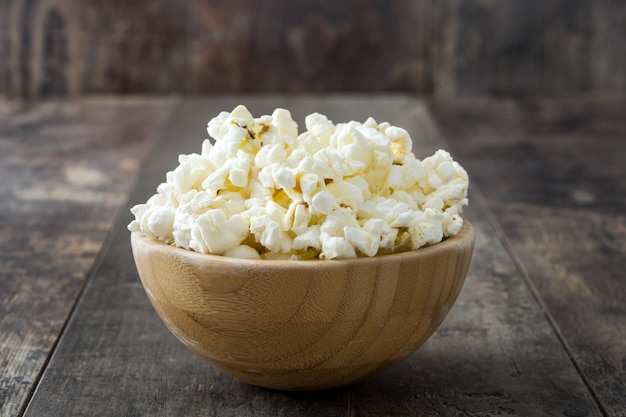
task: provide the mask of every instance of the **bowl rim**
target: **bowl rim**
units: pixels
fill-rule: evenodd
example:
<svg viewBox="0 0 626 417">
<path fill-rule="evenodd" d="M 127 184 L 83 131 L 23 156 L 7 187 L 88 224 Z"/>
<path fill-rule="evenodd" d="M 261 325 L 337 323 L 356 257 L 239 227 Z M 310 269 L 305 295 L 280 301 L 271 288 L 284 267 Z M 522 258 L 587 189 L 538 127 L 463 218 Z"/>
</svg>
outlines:
<svg viewBox="0 0 626 417">
<path fill-rule="evenodd" d="M 421 258 L 431 257 L 448 250 L 459 249 L 474 244 L 475 237 L 473 225 L 465 219 L 462 226 L 457 234 L 444 239 L 438 243 L 413 250 L 370 257 L 349 258 L 324 260 L 320 259 L 294 260 L 259 259 L 236 258 L 198 252 L 167 244 L 147 235 L 140 231 L 131 231 L 131 245 L 134 251 L 137 246 L 145 247 L 152 251 L 166 252 L 170 255 L 175 256 L 184 261 L 195 264 L 221 264 L 225 266 L 249 267 L 278 268 L 308 268 L 314 264 L 316 268 L 328 266 L 328 267 L 347 266 L 355 264 L 366 266 L 370 264 L 378 264 L 384 260 L 391 261 L 415 260 Z"/>
</svg>

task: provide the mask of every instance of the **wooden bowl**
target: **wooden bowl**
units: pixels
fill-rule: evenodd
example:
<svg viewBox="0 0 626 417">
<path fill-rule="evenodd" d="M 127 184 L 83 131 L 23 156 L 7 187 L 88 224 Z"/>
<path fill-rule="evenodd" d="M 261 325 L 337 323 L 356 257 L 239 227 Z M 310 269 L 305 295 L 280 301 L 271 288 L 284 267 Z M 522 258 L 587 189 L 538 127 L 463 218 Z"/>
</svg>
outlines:
<svg viewBox="0 0 626 417">
<path fill-rule="evenodd" d="M 363 379 L 394 365 L 415 351 L 438 327 L 452 306 L 465 280 L 474 248 L 474 230 L 466 220 L 461 231 L 455 236 L 435 245 L 414 251 L 376 257 L 341 260 L 281 261 L 269 260 L 249 260 L 202 254 L 166 245 L 137 232 L 131 233 L 132 248 L 137 268 L 147 295 L 167 327 L 190 349 L 210 364 L 237 378 L 262 387 L 284 390 L 317 390 L 347 385 Z"/>
</svg>

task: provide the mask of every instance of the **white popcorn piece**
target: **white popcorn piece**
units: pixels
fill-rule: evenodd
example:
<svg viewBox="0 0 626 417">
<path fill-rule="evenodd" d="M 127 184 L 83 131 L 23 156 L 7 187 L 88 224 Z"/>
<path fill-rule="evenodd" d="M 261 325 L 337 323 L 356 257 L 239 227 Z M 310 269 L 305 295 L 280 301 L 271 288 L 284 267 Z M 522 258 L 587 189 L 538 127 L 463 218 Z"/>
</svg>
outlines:
<svg viewBox="0 0 626 417">
<path fill-rule="evenodd" d="M 320 252 L 322 248 L 321 237 L 321 225 L 314 225 L 309 227 L 304 231 L 296 236 L 293 241 L 293 249 L 298 250 L 307 250 L 312 248 Z"/>
<path fill-rule="evenodd" d="M 303 148 L 302 147 L 291 150 L 286 162 L 287 167 L 294 169 L 300 165 L 304 159 L 309 157 L 309 153 Z"/>
<path fill-rule="evenodd" d="M 444 207 L 444 200 L 434 193 L 432 193 L 426 197 L 426 201 L 424 203 L 422 207 L 425 208 L 436 209 L 434 210 L 442 211 Z"/>
<path fill-rule="evenodd" d="M 271 115 L 264 115 L 254 119 L 254 122 L 253 126 L 248 126 L 247 128 L 253 135 L 257 139 L 261 142 L 264 142 L 265 136 L 273 136 L 277 135 L 277 128 L 273 123 L 273 119 Z"/>
<path fill-rule="evenodd" d="M 260 149 L 257 153 L 255 157 L 254 162 L 255 167 L 260 168 L 265 168 L 275 163 L 281 164 L 285 161 L 287 157 L 287 153 L 282 143 L 265 143 Z"/>
<path fill-rule="evenodd" d="M 392 189 L 399 188 L 403 186 L 405 182 L 403 177 L 404 171 L 404 167 L 397 165 L 392 165 L 389 170 L 388 179 L 388 187 Z"/>
<path fill-rule="evenodd" d="M 370 164 L 373 157 L 371 148 L 367 140 L 358 128 L 357 122 L 352 122 L 345 124 L 341 124 L 336 127 L 335 131 L 330 138 L 330 146 L 337 149 L 337 153 L 341 160 L 341 164 L 343 175 L 350 176 L 363 172 Z"/>
<path fill-rule="evenodd" d="M 230 128 L 226 122 L 230 115 L 230 113 L 224 111 L 217 116 L 213 118 L 208 122 L 207 127 L 207 133 L 213 138 L 217 141 L 223 138 L 226 134 Z"/>
<path fill-rule="evenodd" d="M 390 126 L 385 129 L 385 135 L 390 139 L 391 143 L 391 149 L 393 156 L 393 160 L 395 163 L 399 163 L 403 161 L 404 157 L 412 151 L 412 141 L 407 131 L 399 127 Z"/>
<path fill-rule="evenodd" d="M 298 138 L 298 142 L 302 149 L 308 154 L 314 154 L 323 148 L 323 146 L 318 137 L 314 135 L 309 132 L 305 132 L 307 133 L 301 134 Z"/>
<path fill-rule="evenodd" d="M 171 182 L 177 190 L 184 192 L 197 187 L 202 181 L 206 175 L 212 168 L 208 160 L 196 154 L 191 154 L 189 155 L 179 155 L 179 166 L 168 174 L 170 179 L 168 182 Z"/>
<path fill-rule="evenodd" d="M 213 196 L 216 196 L 220 189 L 224 187 L 226 183 L 226 180 L 230 173 L 230 164 L 225 163 L 208 175 L 201 184 L 202 189 L 206 190 L 208 192 Z"/>
<path fill-rule="evenodd" d="M 362 126 L 365 128 L 373 129 L 377 129 L 378 127 L 378 125 L 376 121 L 373 117 L 368 117 L 365 122 L 363 122 Z"/>
<path fill-rule="evenodd" d="M 208 158 L 209 155 L 213 147 L 213 146 L 209 139 L 205 139 L 202 144 L 202 148 L 201 155 L 203 158 Z"/>
<path fill-rule="evenodd" d="M 444 213 L 444 219 L 442 223 L 443 230 L 444 236 L 448 237 L 456 235 L 459 231 L 463 225 L 463 221 L 462 217 L 457 214 L 452 214 Z"/>
<path fill-rule="evenodd" d="M 288 210 L 273 201 L 267 201 L 265 206 L 257 206 L 244 212 L 243 215 L 249 218 L 250 228 L 250 233 L 255 236 L 256 241 L 273 252 L 282 253 L 289 252 L 292 248 L 292 239 L 282 226 L 283 220 Z"/>
<path fill-rule="evenodd" d="M 147 226 L 153 236 L 163 236 L 163 239 L 166 243 L 171 241 L 175 211 L 169 207 L 155 207 L 153 213 L 150 215 Z"/>
<path fill-rule="evenodd" d="M 358 221 L 351 210 L 342 210 L 338 211 L 335 211 L 328 215 L 326 217 L 321 225 L 321 233 L 329 236 L 340 237 L 344 237 L 344 227 L 358 227 L 360 226 Z"/>
<path fill-rule="evenodd" d="M 384 250 L 389 252 L 393 251 L 396 241 L 399 229 L 390 226 L 388 223 L 381 219 L 370 219 L 364 224 L 363 228 L 379 238 L 378 244 L 379 250 Z"/>
<path fill-rule="evenodd" d="M 296 179 L 294 173 L 289 168 L 282 166 L 278 164 L 273 164 L 271 167 L 271 175 L 274 182 L 278 188 L 294 188 L 296 184 Z"/>
<path fill-rule="evenodd" d="M 365 201 L 364 202 L 359 208 L 357 212 L 357 218 L 362 219 L 368 219 L 373 217 L 375 212 L 376 212 L 376 206 L 377 204 L 375 200 L 371 199 Z"/>
<path fill-rule="evenodd" d="M 354 248 L 346 239 L 339 237 L 332 237 L 332 236 L 322 241 L 322 251 L 319 255 L 320 259 L 343 259 L 356 258 L 357 256 L 356 252 Z"/>
<path fill-rule="evenodd" d="M 302 175 L 299 182 L 301 191 L 303 195 L 304 201 L 310 204 L 315 193 L 324 183 L 323 177 L 315 173 L 308 173 L 303 175 Z"/>
<path fill-rule="evenodd" d="M 302 178 L 306 177 L 310 179 L 313 178 L 317 179 L 313 182 L 323 181 L 324 178 L 332 178 L 333 174 L 328 164 L 324 161 L 315 158 L 310 156 L 305 156 L 300 162 L 294 170 L 297 176 L 299 173 L 302 177 Z"/>
<path fill-rule="evenodd" d="M 316 138 L 321 147 L 325 147 L 329 145 L 330 137 L 336 128 L 330 120 L 325 116 L 318 113 L 314 113 L 309 115 L 305 119 L 305 125 L 309 134 Z"/>
<path fill-rule="evenodd" d="M 232 185 L 239 187 L 244 187 L 247 185 L 249 178 L 249 174 L 252 162 L 252 156 L 249 154 L 241 150 L 237 151 L 237 156 L 235 160 L 231 160 L 227 165 L 229 169 L 228 178 Z"/>
<path fill-rule="evenodd" d="M 329 178 L 341 178 L 344 176 L 342 156 L 338 152 L 337 150 L 333 148 L 328 147 L 319 151 L 313 155 L 313 158 L 319 161 L 323 165 L 327 166 L 330 170 L 330 174 Z"/>
<path fill-rule="evenodd" d="M 210 207 L 222 210 L 228 218 L 229 217 L 234 216 L 243 212 L 246 208 L 245 201 L 239 192 L 223 192 L 219 194 L 219 195 L 212 199 Z"/>
<path fill-rule="evenodd" d="M 367 256 L 375 256 L 378 251 L 380 236 L 358 227 L 352 227 L 346 226 L 344 229 L 344 234 L 347 242 L 348 242 L 356 249 Z"/>
<path fill-rule="evenodd" d="M 227 217 L 224 211 L 219 209 L 212 209 L 197 217 L 195 227 L 192 227 L 193 242 L 189 245 L 199 252 L 221 255 L 234 247 L 239 246 L 248 234 L 248 222 L 242 214 L 237 214 Z"/>
<path fill-rule="evenodd" d="M 382 219 L 369 219 L 362 227 L 346 226 L 344 232 L 346 239 L 349 242 L 362 254 L 369 257 L 376 255 L 380 249 L 391 250 L 397 234 L 397 230 L 393 229 Z"/>
<path fill-rule="evenodd" d="M 246 129 L 238 127 L 234 125 L 230 125 L 227 132 L 225 134 L 221 139 L 216 141 L 208 155 L 208 159 L 213 167 L 219 167 L 226 163 L 228 160 L 236 157 L 243 144 L 247 137 L 248 133 Z"/>
<path fill-rule="evenodd" d="M 333 181 L 327 185 L 326 190 L 332 194 L 336 205 L 343 207 L 348 207 L 355 211 L 357 211 L 364 201 L 364 197 L 361 188 L 347 181 Z"/>
<path fill-rule="evenodd" d="M 145 204 L 139 204 L 130 209 L 134 217 L 127 228 L 183 248 L 205 253 L 252 259 L 337 259 L 376 255 L 414 249 L 433 244 L 457 233 L 463 225 L 462 210 L 467 203 L 468 177 L 466 171 L 443 149 L 420 161 L 412 152 L 413 143 L 407 130 L 370 118 L 362 123 L 354 121 L 335 125 L 324 115 L 313 113 L 305 118 L 306 131 L 298 135 L 298 126 L 286 109 L 276 109 L 272 114 L 254 118 L 245 106 L 239 105 L 231 112 L 222 112 L 207 123 L 207 132 L 215 141 L 203 140 L 200 154 L 179 155 L 179 166 L 166 174 L 165 180 Z"/>
<path fill-rule="evenodd" d="M 173 226 L 173 230 L 172 235 L 174 240 L 174 244 L 178 247 L 190 249 L 191 234 L 191 230 L 195 223 L 195 217 L 191 214 L 185 213 L 176 209 L 175 220 Z"/>
<path fill-rule="evenodd" d="M 248 185 L 249 195 L 249 199 L 256 199 L 267 200 L 272 198 L 273 193 L 273 189 L 264 187 L 261 181 L 257 178 L 251 178 Z"/>
<path fill-rule="evenodd" d="M 169 244 L 173 239 L 172 235 L 175 210 L 171 207 L 155 206 L 149 206 L 145 204 L 133 206 L 131 212 L 137 217 L 129 226 L 130 230 L 140 231 L 149 236 L 163 241 Z"/>
<path fill-rule="evenodd" d="M 445 161 L 441 163 L 436 167 L 436 174 L 440 177 L 441 181 L 445 183 L 449 181 L 457 171 L 451 161 Z"/>
<path fill-rule="evenodd" d="M 316 193 L 311 200 L 311 207 L 313 214 L 323 214 L 327 215 L 329 214 L 338 207 L 336 200 L 332 193 L 325 189 Z"/>
<path fill-rule="evenodd" d="M 345 229 L 351 227 L 358 228 L 360 225 L 350 210 L 343 210 L 339 211 L 335 211 L 328 215 L 326 217 L 320 228 L 320 241 L 322 246 L 320 256 L 321 259 L 353 258 L 357 256 L 355 248 L 345 237 Z"/>
<path fill-rule="evenodd" d="M 443 230 L 442 226 L 443 214 L 433 209 L 426 209 L 425 211 L 417 213 L 416 220 L 409 228 L 409 232 L 411 235 L 412 242 L 411 242 L 413 251 L 423 246 L 430 245 L 440 242 L 443 237 Z"/>
<path fill-rule="evenodd" d="M 238 105 L 230 114 L 227 120 L 231 123 L 235 123 L 240 127 L 244 128 L 248 127 L 252 127 L 254 124 L 254 119 L 252 115 L 244 105 Z"/>
<path fill-rule="evenodd" d="M 237 258 L 246 259 L 262 259 L 257 251 L 257 250 L 247 245 L 240 245 L 227 250 L 222 256 Z"/>
<path fill-rule="evenodd" d="M 284 109 L 279 108 L 274 110 L 272 114 L 272 120 L 278 132 L 278 135 L 292 138 L 296 138 L 298 135 L 298 131 L 297 123 L 294 122 L 289 111 Z"/>
<path fill-rule="evenodd" d="M 282 229 L 287 231 L 290 230 L 297 234 L 304 233 L 308 228 L 312 217 L 307 206 L 299 201 L 293 201 L 290 205 L 283 218 Z"/>
<path fill-rule="evenodd" d="M 419 210 L 419 206 L 418 203 L 410 193 L 404 190 L 400 189 L 399 190 L 395 190 L 391 193 L 390 198 L 400 203 L 406 204 L 411 210 Z"/>
</svg>

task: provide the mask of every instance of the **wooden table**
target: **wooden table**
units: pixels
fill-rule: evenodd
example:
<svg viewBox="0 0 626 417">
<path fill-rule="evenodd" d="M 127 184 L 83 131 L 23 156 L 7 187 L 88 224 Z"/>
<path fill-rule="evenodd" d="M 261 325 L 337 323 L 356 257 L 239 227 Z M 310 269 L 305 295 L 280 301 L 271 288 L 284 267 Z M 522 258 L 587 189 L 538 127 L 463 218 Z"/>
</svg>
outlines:
<svg viewBox="0 0 626 417">
<path fill-rule="evenodd" d="M 471 415 L 626 416 L 626 98 L 609 96 L 518 100 L 479 98 L 421 99 L 406 95 L 288 96 L 229 96 L 206 98 L 154 97 L 101 97 L 31 103 L 0 102 L 0 405 L 1 416 L 350 416 Z M 370 115 L 406 128 L 413 135 L 414 151 L 421 159 L 440 147 L 449 149 L 471 176 L 470 205 L 465 214 L 477 231 L 476 249 L 468 279 L 452 312 L 428 342 L 403 363 L 358 385 L 324 392 L 288 393 L 256 388 L 221 374 L 192 355 L 169 333 L 148 302 L 133 264 L 126 227 L 131 218 L 128 207 L 146 200 L 176 163 L 177 154 L 199 151 L 207 121 L 221 110 L 229 110 L 244 102 L 256 116 L 285 106 L 302 125 L 305 114 L 319 110 L 335 121 L 363 120 Z"/>
</svg>

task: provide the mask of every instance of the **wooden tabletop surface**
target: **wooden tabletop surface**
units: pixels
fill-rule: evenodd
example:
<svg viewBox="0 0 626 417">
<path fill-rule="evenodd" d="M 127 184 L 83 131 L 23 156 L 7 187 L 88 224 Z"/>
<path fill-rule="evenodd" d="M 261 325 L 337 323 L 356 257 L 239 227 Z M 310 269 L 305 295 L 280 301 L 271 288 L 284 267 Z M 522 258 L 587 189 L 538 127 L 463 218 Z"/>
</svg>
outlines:
<svg viewBox="0 0 626 417">
<path fill-rule="evenodd" d="M 626 97 L 588 96 L 554 99 L 502 99 L 480 98 L 422 99 L 406 95 L 260 95 L 201 98 L 163 97 L 96 97 L 31 103 L 0 101 L 0 416 L 453 416 L 472 415 L 567 416 L 626 416 Z M 319 110 L 336 122 L 374 117 L 406 128 L 412 134 L 415 154 L 422 159 L 441 147 L 449 150 L 470 174 L 470 204 L 464 214 L 476 229 L 476 247 L 469 275 L 458 301 L 438 331 L 405 362 L 360 384 L 340 389 L 309 393 L 278 392 L 248 385 L 214 370 L 192 354 L 166 329 L 150 305 L 136 273 L 126 227 L 131 217 L 128 207 L 146 200 L 177 162 L 178 153 L 199 152 L 207 121 L 222 110 L 229 110 L 243 102 L 256 116 L 280 107 L 288 108 L 301 126 L 306 114 Z"/>
</svg>

